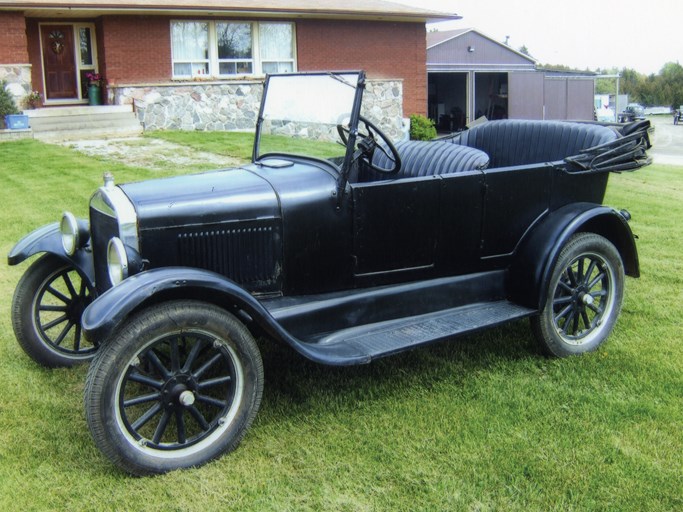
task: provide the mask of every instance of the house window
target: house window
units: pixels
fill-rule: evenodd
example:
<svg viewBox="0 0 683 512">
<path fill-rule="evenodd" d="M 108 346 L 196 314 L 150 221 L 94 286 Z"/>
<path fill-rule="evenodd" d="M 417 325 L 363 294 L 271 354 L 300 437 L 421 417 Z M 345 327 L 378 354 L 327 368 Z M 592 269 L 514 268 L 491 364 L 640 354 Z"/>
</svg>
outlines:
<svg viewBox="0 0 683 512">
<path fill-rule="evenodd" d="M 218 57 L 218 75 L 253 74 L 252 33 L 252 25 L 249 23 L 221 23 L 216 23 L 216 30 Z"/>
<path fill-rule="evenodd" d="M 235 21 L 173 21 L 171 25 L 173 70 L 173 78 L 188 78 L 200 76 L 228 77 L 238 75 L 246 75 L 293 72 L 296 68 L 295 55 L 295 36 L 293 23 L 266 23 Z"/>
<path fill-rule="evenodd" d="M 209 75 L 209 23 L 203 22 L 181 22 L 172 24 L 172 44 L 173 66 L 173 75 L 179 77 L 189 77 Z"/>
<path fill-rule="evenodd" d="M 80 27 L 78 31 L 80 54 L 80 63 L 81 67 L 93 67 L 93 53 L 91 31 L 90 27 Z"/>
<path fill-rule="evenodd" d="M 294 71 L 293 32 L 293 28 L 291 24 L 287 23 L 259 23 L 260 41 L 260 50 L 263 73 L 282 73 Z"/>
</svg>

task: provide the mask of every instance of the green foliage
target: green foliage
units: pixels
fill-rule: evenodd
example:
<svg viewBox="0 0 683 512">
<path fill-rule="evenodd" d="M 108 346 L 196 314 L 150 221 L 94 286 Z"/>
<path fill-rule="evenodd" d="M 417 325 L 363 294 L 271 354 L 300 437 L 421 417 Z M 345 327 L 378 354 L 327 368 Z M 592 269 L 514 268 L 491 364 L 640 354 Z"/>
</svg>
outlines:
<svg viewBox="0 0 683 512">
<path fill-rule="evenodd" d="M 266 373 L 263 403 L 253 426 L 236 452 L 200 468 L 149 478 L 132 478 L 118 471 L 95 449 L 83 416 L 82 394 L 86 368 L 47 370 L 33 364 L 16 343 L 9 318 L 12 292 L 27 264 L 0 267 L 0 371 L 4 383 L 0 396 L 0 510 L 135 510 L 316 511 L 503 510 L 507 511 L 588 510 L 683 510 L 681 491 L 683 346 L 680 342 L 683 313 L 683 238 L 677 235 L 683 215 L 683 168 L 654 165 L 636 172 L 610 176 L 606 203 L 633 213 L 632 227 L 637 234 L 642 278 L 628 280 L 623 310 L 613 335 L 599 351 L 578 358 L 546 359 L 537 353 L 526 321 L 446 342 L 356 367 L 327 367 L 312 363 L 284 347 L 261 342 Z M 118 182 L 146 179 L 161 173 L 83 156 L 67 148 L 28 141 L 0 143 L 0 204 L 0 248 L 5 254 L 21 236 L 43 224 L 56 221 L 64 209 L 86 216 L 88 196 L 100 185 L 103 171 L 113 170 Z M 187 142 L 193 131 L 174 136 L 177 143 Z M 224 134 L 225 145 L 233 136 Z M 171 165 L 167 174 L 179 171 Z"/>
<path fill-rule="evenodd" d="M 4 79 L 3 81 L 0 81 L 0 117 L 4 121 L 4 116 L 6 115 L 19 114 L 14 98 L 6 89 L 7 83 Z"/>
<path fill-rule="evenodd" d="M 423 115 L 414 114 L 410 116 L 410 140 L 430 140 L 436 137 L 437 133 L 435 127 L 434 122 Z"/>
<path fill-rule="evenodd" d="M 628 94 L 630 102 L 637 102 L 647 106 L 658 106 L 667 105 L 677 109 L 683 102 L 683 67 L 678 63 L 671 62 L 664 65 L 659 73 L 647 76 L 629 68 L 598 70 L 604 74 L 621 74 L 619 81 L 620 94 Z M 596 84 L 596 94 L 614 94 L 616 89 L 616 78 L 609 79 L 597 79 Z"/>
</svg>

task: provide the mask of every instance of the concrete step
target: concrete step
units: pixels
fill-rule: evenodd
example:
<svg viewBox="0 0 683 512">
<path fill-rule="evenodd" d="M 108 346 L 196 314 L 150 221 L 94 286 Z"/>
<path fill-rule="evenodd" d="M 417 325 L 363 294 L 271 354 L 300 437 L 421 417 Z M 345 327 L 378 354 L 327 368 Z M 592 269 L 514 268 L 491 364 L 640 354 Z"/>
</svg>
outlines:
<svg viewBox="0 0 683 512">
<path fill-rule="evenodd" d="M 106 127 L 109 126 L 116 127 L 132 125 L 140 125 L 139 121 L 135 118 L 133 114 L 127 114 L 122 117 L 120 115 L 96 116 L 76 116 L 65 118 L 56 118 L 34 119 L 29 120 L 29 125 L 35 132 L 46 131 L 59 131 Z"/>
<path fill-rule="evenodd" d="M 84 129 L 61 130 L 34 132 L 33 137 L 38 140 L 45 142 L 57 142 L 73 140 L 98 139 L 105 139 L 129 137 L 135 137 L 140 136 L 143 132 L 142 128 L 139 124 L 135 127 L 121 127 L 117 128 L 109 127 L 104 128 Z"/>
<path fill-rule="evenodd" d="M 54 141 L 135 136 L 140 135 L 143 131 L 142 127 L 130 105 L 121 106 L 83 106 L 47 108 L 24 111 L 29 117 L 29 125 L 33 131 L 34 138 L 45 141 Z"/>
<path fill-rule="evenodd" d="M 87 114 L 79 115 L 61 116 L 39 117 L 29 117 L 29 124 L 34 127 L 43 126 L 48 126 L 62 124 L 65 122 L 76 123 L 84 121 L 87 122 L 100 120 L 104 121 L 126 119 L 136 119 L 136 115 L 131 112 L 123 112 L 119 113 L 110 113 L 103 115 Z"/>
</svg>

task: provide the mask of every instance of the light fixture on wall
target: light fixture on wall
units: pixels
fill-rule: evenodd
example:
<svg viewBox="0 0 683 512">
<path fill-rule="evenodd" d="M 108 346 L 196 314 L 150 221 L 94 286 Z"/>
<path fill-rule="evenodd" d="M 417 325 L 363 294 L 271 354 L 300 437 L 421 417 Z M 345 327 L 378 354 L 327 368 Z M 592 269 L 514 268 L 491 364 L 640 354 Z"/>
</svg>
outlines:
<svg viewBox="0 0 683 512">
<path fill-rule="evenodd" d="M 473 53 L 475 51 L 475 47 L 473 46 L 469 46 L 468 45 L 467 50 L 469 53 Z"/>
</svg>

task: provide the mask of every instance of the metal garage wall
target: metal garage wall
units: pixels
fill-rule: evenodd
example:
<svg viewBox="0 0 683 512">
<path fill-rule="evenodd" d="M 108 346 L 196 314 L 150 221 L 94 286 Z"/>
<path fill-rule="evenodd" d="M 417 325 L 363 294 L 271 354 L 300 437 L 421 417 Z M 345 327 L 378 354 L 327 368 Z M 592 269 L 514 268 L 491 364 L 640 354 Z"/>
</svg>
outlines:
<svg viewBox="0 0 683 512">
<path fill-rule="evenodd" d="M 508 85 L 509 93 L 508 104 L 509 118 L 514 119 L 543 119 L 544 83 L 544 74 L 535 72 L 511 72 L 508 76 Z"/>
<path fill-rule="evenodd" d="M 552 120 L 562 120 L 567 119 L 567 80 L 563 78 L 545 78 L 544 98 L 545 114 L 543 119 Z"/>
<path fill-rule="evenodd" d="M 569 79 L 567 83 L 567 119 L 574 120 L 594 120 L 594 97 L 595 83 L 594 79 Z"/>
<path fill-rule="evenodd" d="M 594 88 L 594 79 L 590 78 L 556 77 L 545 77 L 544 91 L 545 119 L 554 120 L 593 120 Z"/>
</svg>

